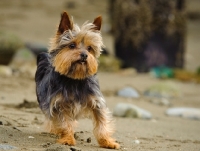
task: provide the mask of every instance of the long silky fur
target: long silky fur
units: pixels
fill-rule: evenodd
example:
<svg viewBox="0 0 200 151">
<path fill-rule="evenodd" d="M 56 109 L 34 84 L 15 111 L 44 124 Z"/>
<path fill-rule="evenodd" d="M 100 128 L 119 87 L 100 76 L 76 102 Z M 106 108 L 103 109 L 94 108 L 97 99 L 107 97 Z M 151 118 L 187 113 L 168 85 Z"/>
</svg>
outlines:
<svg viewBox="0 0 200 151">
<path fill-rule="evenodd" d="M 109 110 L 106 106 L 105 100 L 100 90 L 99 84 L 96 75 L 98 64 L 97 59 L 100 55 L 103 45 L 102 39 L 100 31 L 101 17 L 96 17 L 93 23 L 84 23 L 81 28 L 71 22 L 67 13 L 63 12 L 58 31 L 55 36 L 51 41 L 49 51 L 48 53 L 42 53 L 37 56 L 37 70 L 35 75 L 37 99 L 40 107 L 46 117 L 48 123 L 47 127 L 51 133 L 55 133 L 61 137 L 56 141 L 62 144 L 75 145 L 76 141 L 74 137 L 74 127 L 76 124 L 76 120 L 82 117 L 88 117 L 92 119 L 94 127 L 93 132 L 98 142 L 101 147 L 117 149 L 121 146 L 110 136 L 113 134 L 114 130 L 112 123 L 112 116 Z M 78 44 L 84 42 L 86 48 L 88 43 L 94 51 L 88 52 L 88 56 L 86 64 L 87 69 L 79 70 L 73 69 L 75 66 L 76 59 L 80 57 L 79 50 L 78 48 L 76 52 L 68 50 L 68 45 L 74 41 L 78 43 Z M 65 27 L 65 21 L 68 25 L 69 29 Z"/>
<path fill-rule="evenodd" d="M 62 75 L 55 71 L 53 66 L 51 64 L 51 58 L 49 54 L 47 53 L 42 53 L 38 55 L 37 62 L 37 69 L 35 77 L 36 85 L 36 89 L 37 97 L 40 107 L 45 114 L 46 116 L 50 117 L 52 116 L 51 107 L 51 101 L 55 100 L 57 96 L 61 95 L 62 97 L 60 101 L 65 101 L 62 103 L 72 104 L 70 105 L 75 105 L 75 103 L 79 104 L 83 106 L 87 104 L 88 100 L 90 100 L 93 95 L 96 98 L 103 98 L 102 94 L 101 94 L 98 82 L 96 75 L 87 78 L 82 80 L 78 80 L 72 79 Z M 105 104 L 104 99 L 100 100 L 102 101 L 95 100 L 98 105 L 98 103 Z"/>
<path fill-rule="evenodd" d="M 81 27 L 81 28 L 76 24 L 73 25 L 73 29 L 71 31 L 70 29 L 64 32 L 63 34 L 59 35 L 58 34 L 50 40 L 50 47 L 49 51 L 52 55 L 53 54 L 59 49 L 63 49 L 61 48 L 64 44 L 64 46 L 77 37 L 82 37 L 86 35 L 90 36 L 94 44 L 95 42 L 95 46 L 93 46 L 93 48 L 95 52 L 95 56 L 97 59 L 100 55 L 104 46 L 103 42 L 102 41 L 102 37 L 100 31 L 96 30 L 94 30 L 95 26 L 94 24 L 85 22 Z"/>
</svg>

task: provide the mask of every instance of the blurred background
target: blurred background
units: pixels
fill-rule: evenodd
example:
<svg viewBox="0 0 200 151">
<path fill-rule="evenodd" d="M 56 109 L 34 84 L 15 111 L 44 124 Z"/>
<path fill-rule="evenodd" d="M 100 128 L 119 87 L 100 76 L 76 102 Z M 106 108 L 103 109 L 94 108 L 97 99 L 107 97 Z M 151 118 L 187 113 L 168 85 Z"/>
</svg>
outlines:
<svg viewBox="0 0 200 151">
<path fill-rule="evenodd" d="M 196 71 L 200 65 L 199 55 L 200 51 L 199 37 L 200 23 L 200 12 L 198 8 L 200 4 L 198 0 L 190 0 L 152 1 L 137 0 L 133 1 L 129 0 L 124 1 L 106 0 L 98 1 L 88 0 L 80 1 L 76 0 L 72 1 L 62 0 L 58 2 L 41 0 L 36 1 L 24 0 L 9 1 L 1 0 L 0 3 L 0 28 L 1 34 L 12 34 L 20 39 L 25 46 L 33 51 L 39 51 L 38 47 L 44 52 L 48 46 L 49 40 L 54 34 L 59 21 L 61 12 L 65 9 L 73 17 L 75 22 L 81 25 L 87 20 L 92 21 L 97 15 L 102 15 L 103 21 L 102 33 L 107 52 L 113 57 L 110 65 L 111 69 L 107 67 L 105 58 L 102 59 L 102 69 L 109 70 L 117 70 L 118 66 L 123 68 L 132 67 L 141 72 L 147 72 L 154 67 L 164 66 L 172 68 L 183 68 L 190 71 Z M 16 46 L 16 50 L 19 47 L 21 46 Z"/>
<path fill-rule="evenodd" d="M 58 0 L 0 0 L 0 150 L 7 145 L 14 145 L 9 147 L 17 147 L 21 150 L 66 150 L 69 146 L 62 146 L 55 143 L 56 136 L 51 135 L 47 133 L 43 133 L 43 127 L 44 117 L 38 106 L 35 90 L 35 84 L 34 79 L 36 68 L 36 57 L 39 52 L 48 51 L 49 39 L 54 36 L 59 22 L 61 13 L 65 10 L 74 18 L 74 22 L 81 26 L 87 20 L 92 22 L 95 17 L 102 15 L 103 19 L 102 32 L 103 39 L 105 46 L 103 53 L 99 59 L 100 63 L 98 76 L 102 92 L 105 97 L 108 106 L 115 116 L 116 122 L 116 131 L 115 136 L 117 140 L 121 145 L 121 150 L 125 151 L 140 150 L 169 150 L 173 151 L 182 150 L 200 150 L 200 120 L 200 26 L 200 0 Z M 86 120 L 82 120 L 77 130 L 77 146 L 83 150 L 102 151 L 107 149 L 100 149 L 92 133 L 92 124 Z M 91 143 L 85 141 L 90 137 Z"/>
</svg>

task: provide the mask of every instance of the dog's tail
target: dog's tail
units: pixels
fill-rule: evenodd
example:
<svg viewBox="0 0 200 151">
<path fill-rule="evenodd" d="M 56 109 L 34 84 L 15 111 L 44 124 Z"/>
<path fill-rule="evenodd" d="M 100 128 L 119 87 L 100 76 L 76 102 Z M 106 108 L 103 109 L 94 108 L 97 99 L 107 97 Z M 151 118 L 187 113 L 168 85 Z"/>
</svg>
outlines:
<svg viewBox="0 0 200 151">
<path fill-rule="evenodd" d="M 35 76 L 35 79 L 36 83 L 40 81 L 44 78 L 45 74 L 49 68 L 50 64 L 50 57 L 48 53 L 40 53 L 37 57 L 37 68 Z"/>
<path fill-rule="evenodd" d="M 39 103 L 40 107 L 43 111 L 47 110 L 49 107 L 49 98 L 47 97 L 48 95 L 48 91 L 50 76 L 51 75 L 50 73 L 53 67 L 51 65 L 50 55 L 49 54 L 44 52 L 45 53 L 40 53 L 37 57 L 37 69 L 35 75 L 36 89 L 37 99 Z"/>
</svg>

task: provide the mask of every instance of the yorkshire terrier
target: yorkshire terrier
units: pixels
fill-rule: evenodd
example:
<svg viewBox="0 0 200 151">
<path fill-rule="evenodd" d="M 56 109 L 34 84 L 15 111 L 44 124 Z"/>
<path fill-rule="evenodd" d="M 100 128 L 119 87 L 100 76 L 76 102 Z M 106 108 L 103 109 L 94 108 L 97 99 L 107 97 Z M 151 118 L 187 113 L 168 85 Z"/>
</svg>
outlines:
<svg viewBox="0 0 200 151">
<path fill-rule="evenodd" d="M 59 135 L 58 143 L 70 145 L 75 145 L 74 128 L 77 119 L 84 117 L 91 118 L 93 121 L 94 128 L 93 132 L 100 146 L 106 148 L 117 149 L 121 146 L 111 137 L 114 131 L 112 123 L 112 117 L 110 112 L 105 103 L 105 100 L 100 90 L 99 84 L 96 75 L 98 67 L 98 60 L 97 60 L 101 53 L 103 45 L 102 39 L 100 31 L 102 19 L 101 16 L 94 19 L 93 23 L 85 23 L 80 27 L 73 23 L 72 19 L 68 16 L 67 12 L 62 12 L 61 19 L 55 37 L 51 39 L 49 52 L 39 54 L 37 58 L 37 69 L 35 77 L 37 98 L 41 109 L 45 115 L 48 123 L 48 128 L 50 132 Z"/>
</svg>

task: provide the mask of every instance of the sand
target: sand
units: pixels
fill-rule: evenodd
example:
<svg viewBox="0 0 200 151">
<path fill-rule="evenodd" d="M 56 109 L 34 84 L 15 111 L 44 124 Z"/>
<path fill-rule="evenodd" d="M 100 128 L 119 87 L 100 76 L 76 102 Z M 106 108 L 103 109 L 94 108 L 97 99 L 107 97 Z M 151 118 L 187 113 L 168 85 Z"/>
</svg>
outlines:
<svg viewBox="0 0 200 151">
<path fill-rule="evenodd" d="M 140 74 L 124 71 L 120 71 L 115 73 L 99 72 L 98 76 L 101 88 L 107 102 L 108 106 L 112 112 L 116 104 L 121 102 L 134 104 L 152 113 L 152 119 L 148 120 L 133 118 L 114 117 L 115 121 L 116 129 L 114 136 L 121 146 L 120 151 L 147 151 L 151 150 L 158 151 L 190 151 L 200 151 L 200 121 L 196 120 L 187 119 L 179 117 L 170 117 L 165 115 L 165 112 L 170 106 L 154 104 L 147 98 L 142 95 L 146 89 L 155 84 L 165 81 L 153 78 L 150 74 Z M 72 146 L 62 145 L 56 143 L 57 136 L 47 133 L 44 128 L 43 124 L 45 120 L 44 116 L 38 106 L 37 99 L 36 100 L 34 78 L 25 76 L 16 75 L 14 76 L 0 76 L 0 145 L 10 145 L 16 147 L 12 150 L 31 151 L 62 151 L 66 150 L 97 151 L 111 150 L 105 149 L 99 147 L 92 132 L 93 126 L 91 121 L 87 119 L 80 120 L 76 130 L 76 147 Z M 9 30 L 19 35 L 25 42 L 37 42 L 48 45 L 48 40 L 54 33 L 56 25 L 59 20 L 60 12 L 64 9 L 68 9 L 71 14 L 73 14 L 75 21 L 81 24 L 86 20 L 91 20 L 100 14 L 104 16 L 105 23 L 103 26 L 103 33 L 105 44 L 110 52 L 113 53 L 112 36 L 106 33 L 106 30 L 109 29 L 107 10 L 108 6 L 105 0 L 96 2 L 91 0 L 85 1 L 75 1 L 75 8 L 65 8 L 69 5 L 64 0 L 58 1 L 51 1 L 37 0 L 29 2 L 17 0 L 11 3 L 5 0 L 0 2 L 0 13 L 3 14 L 0 18 L 0 29 L 4 29 Z M 169 100 L 173 107 L 191 107 L 200 108 L 200 85 L 192 82 L 183 82 L 175 80 L 166 80 L 174 83 L 178 88 L 181 95 Z M 198 50 L 200 45 L 197 42 L 198 36 L 194 31 L 200 23 L 189 23 L 189 29 L 187 47 L 186 57 L 187 61 L 186 67 L 193 71 L 200 63 L 198 58 L 200 54 Z M 115 92 L 126 86 L 130 86 L 138 90 L 141 95 L 138 99 L 129 99 L 117 96 Z M 91 2 L 88 6 L 83 2 Z"/>
</svg>

